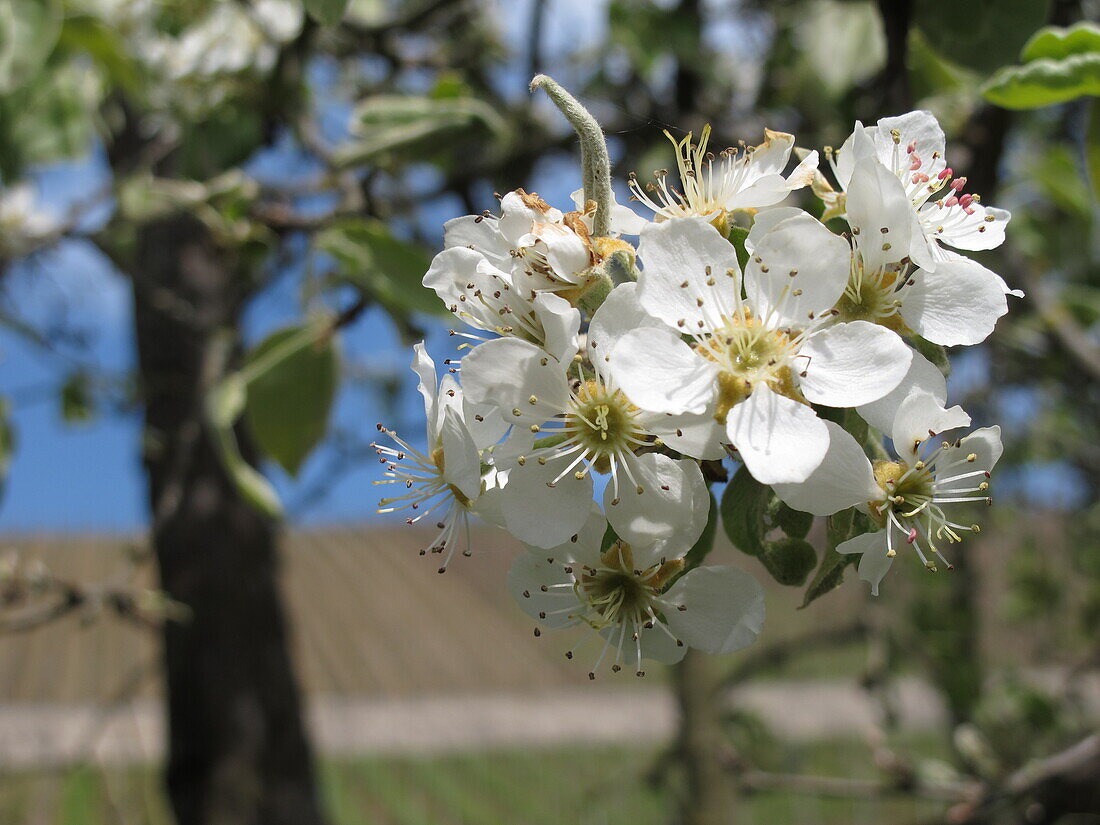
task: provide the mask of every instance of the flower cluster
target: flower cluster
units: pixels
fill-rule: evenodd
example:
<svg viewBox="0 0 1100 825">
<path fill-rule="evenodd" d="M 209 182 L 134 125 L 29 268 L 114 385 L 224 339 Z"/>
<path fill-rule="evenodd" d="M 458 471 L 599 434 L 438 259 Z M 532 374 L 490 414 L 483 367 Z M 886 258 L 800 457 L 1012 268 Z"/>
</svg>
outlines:
<svg viewBox="0 0 1100 825">
<path fill-rule="evenodd" d="M 377 447 L 396 494 L 382 500 L 382 511 L 409 510 L 408 522 L 432 521 L 439 533 L 424 551 L 440 554 L 443 573 L 456 551 L 468 555 L 471 514 L 506 529 L 528 548 L 510 570 L 509 587 L 521 608 L 547 628 L 579 627 L 582 645 L 595 641 L 590 676 L 605 662 L 644 674 L 643 659 L 674 662 L 688 646 L 720 654 L 746 647 L 760 633 L 764 616 L 762 588 L 750 575 L 728 566 L 706 566 L 690 551 L 704 533 L 711 505 L 708 481 L 721 475 L 720 461 L 736 461 L 791 508 L 822 516 L 855 507 L 880 529 L 849 539 L 835 550 L 862 555 L 858 572 L 876 591 L 898 548 L 909 547 L 933 570 L 944 546 L 979 528 L 964 507 L 989 501 L 989 474 L 1002 451 L 996 426 L 944 441 L 940 434 L 970 424 L 960 407 L 946 408 L 946 382 L 940 370 L 911 346 L 920 340 L 946 346 L 977 343 L 989 335 L 1012 293 L 999 276 L 955 250 L 987 250 L 1002 242 L 1009 213 L 984 206 L 946 164 L 943 131 L 929 112 L 915 112 L 856 129 L 839 150 L 825 149 L 832 184 L 809 151 L 788 175 L 795 138 L 769 130 L 762 145 L 708 153 L 709 130 L 676 142 L 678 183 L 664 170 L 647 186 L 631 175 L 633 198 L 654 212 L 649 220 L 614 202 L 601 206 L 574 193 L 574 210 L 565 213 L 521 189 L 500 198 L 500 213 L 461 217 L 445 224 L 444 247 L 423 279 L 461 323 L 462 359 L 450 361 L 442 382 L 421 344 L 414 359 L 429 427 L 423 451 L 381 427 L 394 445 Z M 790 193 L 806 186 L 825 202 L 824 220 L 848 224 L 840 234 L 800 208 L 782 205 Z M 875 433 L 864 445 L 838 423 L 837 410 L 852 409 Z M 593 237 L 593 215 L 608 208 L 611 233 Z"/>
</svg>

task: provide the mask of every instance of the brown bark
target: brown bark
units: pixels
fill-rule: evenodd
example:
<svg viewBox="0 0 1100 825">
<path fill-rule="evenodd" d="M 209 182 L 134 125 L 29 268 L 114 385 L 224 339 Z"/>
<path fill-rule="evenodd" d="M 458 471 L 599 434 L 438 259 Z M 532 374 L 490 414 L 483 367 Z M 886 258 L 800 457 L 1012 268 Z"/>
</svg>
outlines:
<svg viewBox="0 0 1100 825">
<path fill-rule="evenodd" d="M 722 729 L 720 693 L 716 690 L 718 679 L 710 656 L 690 648 L 681 662 L 674 667 L 674 681 L 681 712 L 678 752 L 685 776 L 685 785 L 680 814 L 680 825 L 729 825 L 733 822 L 735 791 L 730 765 L 734 757 L 732 746 Z"/>
<path fill-rule="evenodd" d="M 153 522 L 153 540 L 163 589 L 192 612 L 189 622 L 166 622 L 164 648 L 170 742 L 167 771 L 168 794 L 179 825 L 313 825 L 321 822 L 310 751 L 301 723 L 299 693 L 287 650 L 286 626 L 277 585 L 276 526 L 245 503 L 224 473 L 202 420 L 203 395 L 216 376 L 211 369 L 227 330 L 233 337 L 249 287 L 248 273 L 239 271 L 226 251 L 216 248 L 204 226 L 191 216 L 179 215 L 145 224 L 139 231 L 133 258 L 134 314 L 145 410 L 145 463 Z M 243 450 L 248 453 L 247 439 L 240 433 Z"/>
</svg>

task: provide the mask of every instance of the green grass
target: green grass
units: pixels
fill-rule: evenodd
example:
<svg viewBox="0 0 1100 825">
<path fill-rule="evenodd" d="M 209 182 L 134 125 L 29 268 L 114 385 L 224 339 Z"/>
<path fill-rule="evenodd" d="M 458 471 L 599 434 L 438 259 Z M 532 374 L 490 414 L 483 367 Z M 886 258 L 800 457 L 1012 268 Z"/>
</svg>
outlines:
<svg viewBox="0 0 1100 825">
<path fill-rule="evenodd" d="M 664 825 L 673 819 L 675 792 L 648 786 L 642 778 L 657 753 L 650 747 L 621 747 L 543 751 L 506 751 L 436 757 L 364 758 L 324 762 L 319 773 L 324 801 L 334 825 L 643 825 Z M 0 777 L 0 821 L 30 825 L 167 825 L 170 821 L 155 770 L 147 768 L 101 770 L 86 766 L 57 773 L 13 773 Z M 736 821 L 741 825 L 780 822 L 799 825 L 879 825 L 883 822 L 917 820 L 937 814 L 937 806 L 902 799 L 882 800 L 822 799 L 778 793 L 758 793 L 740 800 Z M 806 772 L 845 777 L 875 776 L 866 746 L 857 741 L 842 740 L 793 745 L 779 743 L 771 752 L 764 767 L 780 772 Z M 903 743 L 903 752 L 942 757 L 943 747 L 924 737 Z"/>
</svg>

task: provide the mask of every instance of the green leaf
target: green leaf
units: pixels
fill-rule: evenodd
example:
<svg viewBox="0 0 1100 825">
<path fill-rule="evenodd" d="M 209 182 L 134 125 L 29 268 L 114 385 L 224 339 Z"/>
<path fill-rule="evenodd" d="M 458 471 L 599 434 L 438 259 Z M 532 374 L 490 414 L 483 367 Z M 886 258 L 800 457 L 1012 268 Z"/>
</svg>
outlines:
<svg viewBox="0 0 1100 825">
<path fill-rule="evenodd" d="M 946 350 L 942 345 L 932 343 L 921 337 L 915 335 L 911 337 L 911 342 L 918 352 L 938 368 L 945 376 L 950 376 L 951 366 Z"/>
<path fill-rule="evenodd" d="M 58 50 L 89 55 L 104 71 L 109 80 L 131 94 L 139 95 L 143 71 L 128 50 L 121 34 L 102 20 L 90 15 L 75 14 L 64 18 L 58 40 Z"/>
<path fill-rule="evenodd" d="M 25 84 L 42 69 L 57 40 L 62 13 L 58 0 L 8 0 L 0 5 L 0 94 L 9 92 Z"/>
<path fill-rule="evenodd" d="M 777 541 L 769 542 L 761 559 L 766 568 L 778 583 L 789 586 L 802 586 L 817 563 L 817 554 L 812 545 L 803 539 L 788 537 Z"/>
<path fill-rule="evenodd" d="M 70 375 L 62 386 L 60 396 L 61 413 L 64 420 L 68 423 L 85 423 L 94 418 L 95 412 L 92 401 L 91 383 L 88 375 L 83 372 L 77 372 Z"/>
<path fill-rule="evenodd" d="M 778 525 L 788 537 L 804 539 L 811 529 L 814 518 L 812 514 L 796 510 L 781 503 L 778 509 L 776 518 Z"/>
<path fill-rule="evenodd" d="M 394 238 L 387 226 L 379 221 L 362 218 L 347 218 L 316 235 L 315 249 L 329 254 L 336 260 L 338 279 L 354 285 L 374 298 L 393 315 L 405 315 L 413 311 L 446 316 L 446 309 L 433 292 L 423 287 L 421 281 L 431 262 L 430 256 L 419 246 Z"/>
<path fill-rule="evenodd" d="M 223 378 L 209 393 L 206 400 L 207 415 L 212 424 L 219 428 L 231 428 L 244 410 L 246 402 L 246 386 L 245 382 L 239 373 L 231 373 Z"/>
<path fill-rule="evenodd" d="M 1100 51 L 1086 54 L 1075 54 L 1060 60 L 1039 59 L 1018 67 L 1007 67 L 999 71 L 982 87 L 981 91 L 986 100 L 1007 109 L 1032 109 L 1069 101 L 1084 96 L 1100 96 Z"/>
<path fill-rule="evenodd" d="M 478 130 L 495 135 L 506 133 L 506 124 L 493 108 L 484 102 L 471 97 L 447 98 L 377 95 L 360 102 L 352 114 L 354 139 L 334 152 L 332 161 L 339 167 L 356 166 L 375 161 L 382 155 L 398 150 L 423 159 L 422 155 L 446 144 L 445 137 L 472 130 Z"/>
<path fill-rule="evenodd" d="M 735 225 L 730 227 L 728 238 L 735 248 L 739 266 L 744 271 L 749 258 L 749 254 L 746 247 L 746 240 L 750 230 Z"/>
<path fill-rule="evenodd" d="M 206 418 L 221 464 L 241 496 L 258 511 L 272 518 L 281 518 L 282 507 L 277 494 L 268 480 L 246 461 L 241 454 L 233 428 L 234 423 L 245 406 L 245 383 L 239 374 L 235 373 L 227 376 L 207 394 L 205 405 Z"/>
<path fill-rule="evenodd" d="M 1020 60 L 1025 63 L 1041 59 L 1049 59 L 1060 60 L 1074 55 L 1100 52 L 1100 26 L 1090 21 L 1082 21 L 1067 28 L 1049 26 L 1041 29 L 1030 38 L 1021 51 Z"/>
<path fill-rule="evenodd" d="M 835 551 L 838 545 L 858 535 L 872 531 L 876 527 L 866 515 L 853 509 L 848 509 L 828 517 L 826 531 L 827 547 L 814 578 L 805 592 L 802 609 L 821 596 L 842 584 L 845 570 L 860 559 L 856 554 L 842 554 Z"/>
<path fill-rule="evenodd" d="M 325 320 L 323 327 L 316 324 L 282 329 L 269 336 L 249 353 L 242 373 L 247 383 L 245 419 L 260 449 L 291 475 L 296 475 L 305 459 L 325 436 L 338 381 L 339 358 Z"/>
<path fill-rule="evenodd" d="M 615 542 L 619 540 L 619 536 L 610 523 L 608 523 L 601 541 L 601 546 L 600 550 L 601 554 L 610 548 Z"/>
<path fill-rule="evenodd" d="M 282 506 L 277 494 L 268 480 L 241 456 L 232 428 L 222 429 L 215 430 L 216 435 L 215 442 L 224 468 L 237 489 L 248 503 L 263 514 L 276 519 L 282 516 Z"/>
<path fill-rule="evenodd" d="M 343 18 L 350 0 L 305 0 L 305 7 L 310 16 L 323 26 L 333 26 L 339 24 Z"/>
<path fill-rule="evenodd" d="M 1044 0 L 981 0 L 977 2 L 946 3 L 941 0 L 920 0 L 916 7 L 915 22 L 928 41 L 940 54 L 948 56 L 959 64 L 987 73 L 1015 60 L 1020 50 L 1031 34 L 1048 20 L 1048 3 Z"/>
<path fill-rule="evenodd" d="M 710 498 L 710 504 L 707 521 L 699 538 L 685 556 L 685 570 L 693 569 L 703 563 L 713 548 L 716 536 L 719 517 L 719 505 L 712 492 Z"/>
<path fill-rule="evenodd" d="M 727 485 L 723 493 L 720 506 L 722 522 L 725 532 L 736 548 L 750 555 L 762 556 L 765 549 L 767 528 L 765 524 L 766 513 L 775 499 L 771 489 L 757 482 L 743 465 Z"/>
<path fill-rule="evenodd" d="M 93 114 L 99 103 L 102 89 L 100 84 L 89 82 L 88 70 L 73 63 L 41 72 L 28 83 L 5 95 L 0 93 L 0 175 L 9 180 L 20 177 L 29 166 L 85 155 L 91 145 Z"/>
</svg>

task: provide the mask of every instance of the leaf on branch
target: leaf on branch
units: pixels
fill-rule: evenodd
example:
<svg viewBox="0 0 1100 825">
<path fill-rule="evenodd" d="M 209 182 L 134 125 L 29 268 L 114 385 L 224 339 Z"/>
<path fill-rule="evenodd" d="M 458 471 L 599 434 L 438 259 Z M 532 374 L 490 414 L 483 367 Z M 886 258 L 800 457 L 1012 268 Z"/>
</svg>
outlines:
<svg viewBox="0 0 1100 825">
<path fill-rule="evenodd" d="M 867 516 L 853 509 L 848 509 L 828 517 L 826 531 L 827 547 L 816 574 L 805 592 L 802 609 L 818 598 L 836 588 L 843 582 L 844 573 L 848 566 L 858 562 L 860 556 L 853 554 L 842 554 L 835 551 L 838 545 L 856 536 L 873 531 L 874 525 Z"/>
<path fill-rule="evenodd" d="M 1060 60 L 1042 59 L 1017 67 L 1006 67 L 995 74 L 981 89 L 983 96 L 990 102 L 1007 109 L 1032 109 L 1062 103 L 1086 96 L 1100 96 L 1100 50 L 1089 54 L 1076 54 Z"/>
<path fill-rule="evenodd" d="M 57 40 L 62 14 L 58 0 L 6 0 L 0 7 L 0 93 L 7 93 L 21 86 L 42 69 Z"/>
<path fill-rule="evenodd" d="M 343 18 L 350 0 L 305 0 L 305 7 L 310 16 L 323 26 L 333 26 L 339 24 Z"/>
<path fill-rule="evenodd" d="M 775 541 L 769 542 L 761 559 L 765 567 L 778 583 L 789 586 L 802 586 L 817 563 L 817 554 L 813 546 L 804 539 L 788 537 Z"/>
<path fill-rule="evenodd" d="M 281 518 L 282 506 L 277 494 L 267 479 L 247 462 L 241 454 L 233 428 L 235 422 L 245 407 L 246 395 L 245 382 L 238 372 L 227 376 L 208 393 L 205 404 L 206 420 L 214 438 L 214 443 L 222 466 L 242 497 L 257 510 L 272 518 Z"/>
<path fill-rule="evenodd" d="M 770 488 L 757 482 L 743 465 L 727 485 L 723 493 L 720 508 L 723 527 L 730 540 L 738 549 L 747 554 L 760 557 L 765 549 L 767 528 L 765 524 L 765 516 L 775 497 Z"/>
<path fill-rule="evenodd" d="M 84 372 L 75 372 L 67 378 L 61 388 L 60 397 L 61 414 L 65 422 L 72 424 L 89 422 L 95 415 L 95 410 L 93 405 L 91 383 L 88 375 Z"/>
<path fill-rule="evenodd" d="M 506 124 L 493 108 L 484 102 L 471 97 L 445 98 L 377 95 L 360 102 L 352 114 L 353 141 L 334 151 L 333 161 L 336 166 L 346 168 L 374 161 L 381 155 L 399 150 L 419 154 L 430 143 L 439 147 L 441 137 L 472 130 L 488 131 L 492 136 L 506 133 Z"/>
<path fill-rule="evenodd" d="M 263 453 L 272 458 L 289 474 L 296 475 L 304 461 L 326 434 L 339 376 L 339 356 L 326 322 L 322 325 L 314 324 L 280 330 L 267 337 L 249 353 L 241 375 L 246 376 L 247 384 L 244 412 L 249 429 Z"/>
<path fill-rule="evenodd" d="M 984 84 L 981 94 L 991 102 L 1007 109 L 1030 109 L 1066 102 L 1080 97 L 1100 95 L 1100 26 L 1087 20 L 1068 28 L 1045 27 L 1030 38 L 1021 51 L 1020 58 L 1024 65 L 1004 67 Z"/>
<path fill-rule="evenodd" d="M 403 317 L 412 311 L 443 316 L 448 314 L 445 307 L 431 291 L 423 287 L 421 281 L 431 262 L 430 256 L 418 245 L 395 238 L 385 224 L 380 221 L 362 218 L 345 218 L 319 233 L 315 239 L 315 249 L 331 255 L 336 263 L 336 275 L 339 280 L 353 285 L 374 298 L 394 317 Z"/>
</svg>

